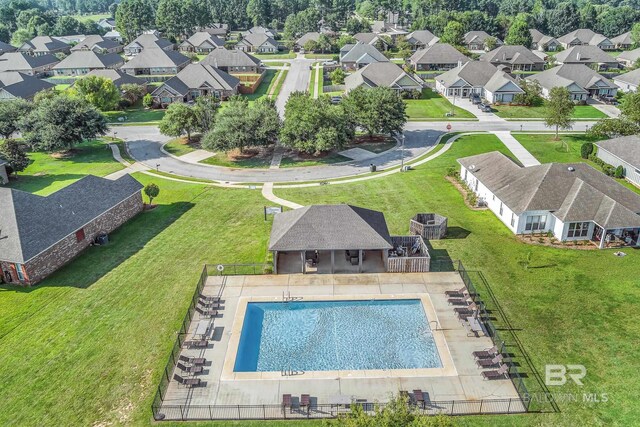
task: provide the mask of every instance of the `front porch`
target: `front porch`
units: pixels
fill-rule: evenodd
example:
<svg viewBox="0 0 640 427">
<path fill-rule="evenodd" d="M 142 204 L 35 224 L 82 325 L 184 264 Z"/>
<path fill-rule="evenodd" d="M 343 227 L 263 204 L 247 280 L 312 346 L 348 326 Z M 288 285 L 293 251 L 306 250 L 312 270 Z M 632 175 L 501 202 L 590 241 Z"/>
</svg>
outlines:
<svg viewBox="0 0 640 427">
<path fill-rule="evenodd" d="M 624 248 L 625 247 L 636 248 L 640 247 L 640 228 L 604 229 L 596 224 L 592 235 L 590 241 L 600 249 Z"/>
</svg>

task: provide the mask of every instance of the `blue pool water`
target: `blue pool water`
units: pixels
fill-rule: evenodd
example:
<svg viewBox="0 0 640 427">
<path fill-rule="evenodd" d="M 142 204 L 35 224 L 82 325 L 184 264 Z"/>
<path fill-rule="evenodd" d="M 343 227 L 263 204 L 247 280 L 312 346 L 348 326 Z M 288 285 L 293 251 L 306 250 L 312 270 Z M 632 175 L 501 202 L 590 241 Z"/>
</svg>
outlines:
<svg viewBox="0 0 640 427">
<path fill-rule="evenodd" d="M 234 372 L 249 372 L 280 371 L 284 369 L 301 371 L 434 368 L 442 366 L 428 322 L 420 300 L 372 300 L 368 301 L 329 301 L 280 303 L 260 302 L 248 302 L 234 368 Z"/>
</svg>

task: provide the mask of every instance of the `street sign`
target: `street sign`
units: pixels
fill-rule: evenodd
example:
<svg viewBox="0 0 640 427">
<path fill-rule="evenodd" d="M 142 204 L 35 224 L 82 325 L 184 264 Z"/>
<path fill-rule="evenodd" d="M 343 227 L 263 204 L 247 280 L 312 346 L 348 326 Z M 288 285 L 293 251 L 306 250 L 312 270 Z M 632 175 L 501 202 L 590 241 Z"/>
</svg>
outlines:
<svg viewBox="0 0 640 427">
<path fill-rule="evenodd" d="M 449 132 L 452 128 L 452 127 L 450 123 L 448 124 L 447 124 L 446 128 Z"/>
<path fill-rule="evenodd" d="M 282 206 L 270 207 L 264 206 L 264 218 L 265 222 L 267 219 L 267 215 L 274 215 L 282 212 L 283 210 Z"/>
</svg>

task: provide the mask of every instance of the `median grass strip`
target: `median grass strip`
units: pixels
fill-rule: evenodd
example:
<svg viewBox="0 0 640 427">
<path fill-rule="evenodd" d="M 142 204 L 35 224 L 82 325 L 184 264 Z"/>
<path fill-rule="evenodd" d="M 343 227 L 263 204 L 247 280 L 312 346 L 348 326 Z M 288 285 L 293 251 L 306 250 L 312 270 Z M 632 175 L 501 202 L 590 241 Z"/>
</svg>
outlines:
<svg viewBox="0 0 640 427">
<path fill-rule="evenodd" d="M 11 179 L 9 187 L 42 195 L 47 195 L 60 189 L 72 183 L 89 174 L 100 176 L 105 176 L 124 168 L 124 166 L 113 158 L 111 148 L 102 140 L 89 140 L 64 153 L 56 153 L 32 152 L 28 153 L 31 163 L 24 171 L 19 173 L 17 179 Z"/>
<path fill-rule="evenodd" d="M 524 106 L 494 105 L 492 108 L 497 116 L 507 119 L 530 118 L 542 119 L 546 116 L 545 106 L 534 106 L 530 107 Z M 572 117 L 575 119 L 595 119 L 606 118 L 607 115 L 594 107 L 590 105 L 576 105 Z"/>
<path fill-rule="evenodd" d="M 158 109 L 148 109 L 140 107 L 123 110 L 103 112 L 108 122 L 114 124 L 121 124 L 142 123 L 149 124 L 158 123 L 164 116 L 166 110 Z"/>
<path fill-rule="evenodd" d="M 271 96 L 272 99 L 276 99 L 280 92 L 283 86 L 283 84 L 286 78 L 289 71 L 288 69 L 284 69 L 279 71 L 279 75 L 278 79 L 274 82 L 272 82 L 272 85 L 276 85 L 272 88 L 270 88 L 269 92 L 272 93 Z"/>
<path fill-rule="evenodd" d="M 192 142 L 190 143 L 188 142 L 186 137 L 180 137 L 171 140 L 166 144 L 164 146 L 165 151 L 178 157 L 192 152 L 200 148 L 199 144 L 192 136 Z"/>
<path fill-rule="evenodd" d="M 455 107 L 445 98 L 430 89 L 423 90 L 421 98 L 416 100 L 412 99 L 404 100 L 407 106 L 406 113 L 411 121 L 417 121 L 426 119 L 431 120 L 435 119 L 445 121 L 453 119 L 473 119 L 476 117 L 469 112 L 459 107 Z M 454 117 L 447 117 L 446 114 L 452 111 L 454 112 Z"/>
<path fill-rule="evenodd" d="M 317 96 L 316 95 L 316 88 L 315 81 L 317 70 L 316 65 L 312 66 L 311 71 L 310 78 L 308 84 L 308 91 L 311 97 Z"/>
<path fill-rule="evenodd" d="M 237 150 L 226 152 L 216 152 L 216 154 L 199 162 L 207 165 L 220 166 L 232 168 L 268 168 L 271 161 L 271 156 L 270 151 L 266 152 L 261 150 L 253 149 L 245 149 L 243 153 L 241 153 Z"/>
<path fill-rule="evenodd" d="M 295 53 L 272 54 L 265 53 L 261 54 L 252 54 L 257 58 L 263 60 L 268 60 L 272 59 L 276 60 L 281 59 L 295 59 L 296 56 Z"/>
</svg>

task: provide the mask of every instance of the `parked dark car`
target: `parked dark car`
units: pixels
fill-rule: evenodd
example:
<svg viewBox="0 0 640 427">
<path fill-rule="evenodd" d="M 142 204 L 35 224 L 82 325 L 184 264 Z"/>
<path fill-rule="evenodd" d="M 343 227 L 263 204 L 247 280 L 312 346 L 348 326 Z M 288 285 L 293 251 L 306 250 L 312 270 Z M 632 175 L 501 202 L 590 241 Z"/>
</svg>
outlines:
<svg viewBox="0 0 640 427">
<path fill-rule="evenodd" d="M 478 103 L 478 108 L 483 112 L 492 112 L 490 105 L 482 103 L 480 103 L 479 105 Z"/>
<path fill-rule="evenodd" d="M 481 103 L 481 99 L 479 95 L 477 94 L 472 94 L 470 97 L 470 102 L 471 100 L 472 104 L 476 105 Z"/>
<path fill-rule="evenodd" d="M 330 101 L 331 101 L 332 104 L 338 104 L 342 101 L 342 97 L 340 96 L 332 96 Z"/>
<path fill-rule="evenodd" d="M 616 105 L 618 104 L 618 102 L 615 96 L 611 95 L 601 95 L 600 98 L 605 104 Z"/>
</svg>

